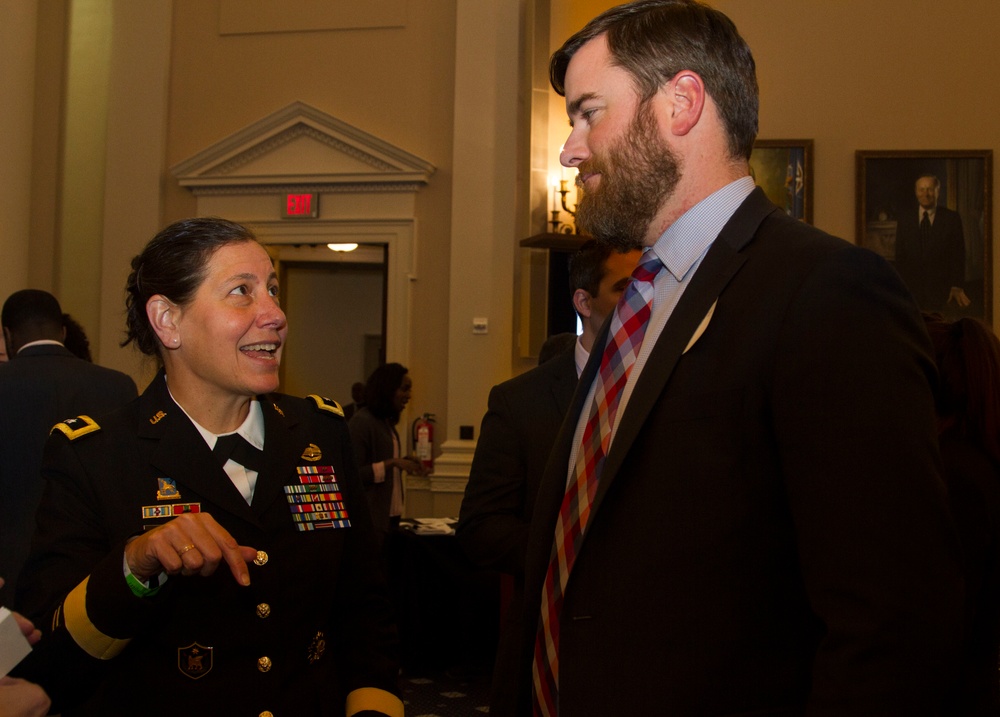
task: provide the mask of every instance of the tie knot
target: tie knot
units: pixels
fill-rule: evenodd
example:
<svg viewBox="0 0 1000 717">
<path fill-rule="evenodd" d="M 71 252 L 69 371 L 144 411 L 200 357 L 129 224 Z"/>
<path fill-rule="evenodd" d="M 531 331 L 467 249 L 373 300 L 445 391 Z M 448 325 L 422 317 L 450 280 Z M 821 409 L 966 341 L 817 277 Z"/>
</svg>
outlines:
<svg viewBox="0 0 1000 717">
<path fill-rule="evenodd" d="M 646 251 L 638 264 L 632 274 L 632 278 L 636 281 L 645 282 L 652 282 L 663 267 L 663 263 L 654 251 L 651 249 Z"/>
<path fill-rule="evenodd" d="M 227 461 L 231 459 L 242 465 L 247 469 L 256 471 L 259 473 L 263 466 L 263 451 L 254 446 L 237 432 L 217 437 L 213 452 L 220 465 L 224 466 Z"/>
</svg>

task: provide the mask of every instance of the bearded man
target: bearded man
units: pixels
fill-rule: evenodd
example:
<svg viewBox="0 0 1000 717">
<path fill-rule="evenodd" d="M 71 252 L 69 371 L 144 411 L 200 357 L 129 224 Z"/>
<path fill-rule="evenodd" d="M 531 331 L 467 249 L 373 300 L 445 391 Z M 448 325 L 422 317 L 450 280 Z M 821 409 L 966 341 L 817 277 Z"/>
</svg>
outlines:
<svg viewBox="0 0 1000 717">
<path fill-rule="evenodd" d="M 918 309 L 894 271 L 879 257 L 786 216 L 754 185 L 747 166 L 757 129 L 758 93 L 753 56 L 729 18 L 704 5 L 683 0 L 644 0 L 610 9 L 568 40 L 552 57 L 549 77 L 564 97 L 572 129 L 560 157 L 585 191 L 576 220 L 601 241 L 647 249 L 610 323 L 598 337 L 538 492 L 527 553 L 521 678 L 517 684 L 520 715 L 940 715 L 959 645 L 962 580 L 937 459 L 932 396 L 933 359 Z"/>
</svg>

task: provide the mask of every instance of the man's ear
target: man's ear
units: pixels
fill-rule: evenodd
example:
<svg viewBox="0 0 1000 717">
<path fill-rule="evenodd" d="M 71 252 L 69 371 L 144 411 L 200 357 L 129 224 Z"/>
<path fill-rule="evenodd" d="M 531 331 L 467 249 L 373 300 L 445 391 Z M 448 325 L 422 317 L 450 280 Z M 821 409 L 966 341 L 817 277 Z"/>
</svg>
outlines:
<svg viewBox="0 0 1000 717">
<path fill-rule="evenodd" d="M 670 105 L 669 130 L 676 136 L 682 136 L 687 134 L 696 126 L 700 119 L 705 106 L 707 95 L 703 81 L 697 73 L 687 70 L 682 70 L 670 82 L 661 89 L 659 93 L 666 93 L 666 99 Z"/>
<path fill-rule="evenodd" d="M 592 298 L 589 292 L 583 289 L 576 289 L 572 296 L 572 302 L 575 309 L 582 318 L 589 318 L 591 314 L 591 302 Z"/>
<path fill-rule="evenodd" d="M 157 335 L 164 347 L 170 349 L 180 347 L 180 333 L 178 321 L 180 317 L 181 308 L 162 295 L 157 294 L 151 297 L 146 304 L 147 317 L 153 330 Z"/>
</svg>

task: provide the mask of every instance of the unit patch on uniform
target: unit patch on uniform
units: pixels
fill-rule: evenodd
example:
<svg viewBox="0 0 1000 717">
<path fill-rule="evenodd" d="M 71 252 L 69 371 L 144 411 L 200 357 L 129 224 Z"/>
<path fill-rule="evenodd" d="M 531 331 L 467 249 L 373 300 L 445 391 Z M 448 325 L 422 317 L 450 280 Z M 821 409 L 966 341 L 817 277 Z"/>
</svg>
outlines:
<svg viewBox="0 0 1000 717">
<path fill-rule="evenodd" d="M 196 642 L 186 647 L 178 648 L 178 668 L 181 673 L 193 679 L 200 679 L 211 671 L 213 664 L 213 648 L 202 646 Z"/>
<path fill-rule="evenodd" d="M 90 433 L 100 430 L 100 426 L 92 419 L 84 414 L 77 417 L 68 419 L 62 422 L 58 423 L 51 429 L 50 434 L 58 430 L 65 435 L 68 439 L 72 441 Z"/>
<path fill-rule="evenodd" d="M 176 504 L 145 506 L 142 507 L 142 519 L 170 518 L 187 513 L 200 513 L 200 503 L 177 503 Z"/>
<path fill-rule="evenodd" d="M 298 530 L 304 532 L 327 528 L 343 528 L 350 527 L 350 521 L 332 466 L 298 466 L 296 469 L 300 483 L 282 487 L 294 521 Z"/>
<path fill-rule="evenodd" d="M 165 477 L 157 478 L 158 485 L 157 496 L 157 500 L 176 500 L 182 498 L 173 479 Z"/>
</svg>

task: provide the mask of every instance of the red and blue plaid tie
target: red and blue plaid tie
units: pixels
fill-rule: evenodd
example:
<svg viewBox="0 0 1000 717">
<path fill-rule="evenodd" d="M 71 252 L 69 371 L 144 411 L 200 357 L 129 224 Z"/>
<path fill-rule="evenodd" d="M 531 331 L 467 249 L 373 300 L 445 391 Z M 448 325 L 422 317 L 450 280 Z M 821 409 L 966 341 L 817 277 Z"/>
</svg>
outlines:
<svg viewBox="0 0 1000 717">
<path fill-rule="evenodd" d="M 632 279 L 618 304 L 610 327 L 608 343 L 603 353 L 593 401 L 576 460 L 573 479 L 568 483 L 557 520 L 552 554 L 542 591 L 541 616 L 532 665 L 534 713 L 537 717 L 553 717 L 557 716 L 559 639 L 559 622 L 564 590 L 589 518 L 591 506 L 609 445 L 621 394 L 641 346 L 650 315 L 654 291 L 653 280 L 664 265 L 651 249 L 645 255 L 632 274 Z"/>
</svg>

